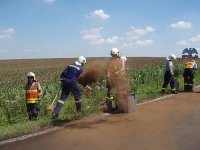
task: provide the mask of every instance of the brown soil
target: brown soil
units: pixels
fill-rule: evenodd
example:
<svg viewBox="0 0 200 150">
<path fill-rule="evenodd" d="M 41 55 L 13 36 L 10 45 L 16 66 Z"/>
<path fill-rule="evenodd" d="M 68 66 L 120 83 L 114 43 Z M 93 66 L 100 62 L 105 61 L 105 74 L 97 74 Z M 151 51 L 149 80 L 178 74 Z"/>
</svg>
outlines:
<svg viewBox="0 0 200 150">
<path fill-rule="evenodd" d="M 83 85 L 84 86 L 91 84 L 98 81 L 103 75 L 105 77 L 107 71 L 107 67 L 108 61 L 105 61 L 95 60 L 84 70 L 86 71 L 82 73 L 79 78 L 79 83 Z"/>
<path fill-rule="evenodd" d="M 124 74 L 120 73 L 116 75 L 110 72 L 110 75 L 107 79 L 113 89 L 114 99 L 117 104 L 118 108 L 120 112 L 128 112 L 128 106 L 127 108 L 128 100 L 128 99 L 126 95 L 128 92 L 128 81 Z M 113 70 L 108 66 L 112 67 L 114 66 L 110 66 L 110 61 L 109 59 L 105 61 L 95 60 L 87 67 L 86 71 L 81 74 L 79 78 L 79 83 L 83 85 L 84 86 L 89 85 L 93 83 L 98 81 L 100 78 L 104 77 L 104 79 L 107 75 L 107 71 L 108 73 L 110 69 Z M 121 65 L 119 64 L 120 66 L 116 66 L 119 68 L 120 71 L 121 67 Z"/>
<path fill-rule="evenodd" d="M 59 126 L 59 130 L 50 133 L 20 141 L 0 146 L 0 150 L 23 150 L 21 149 L 36 150 L 40 149 L 43 150 L 47 149 L 50 150 L 102 150 L 166 150 L 199 150 L 200 148 L 200 102 L 199 98 L 200 92 L 196 92 L 192 93 L 181 93 L 164 99 L 159 101 L 138 106 L 137 111 L 132 113 L 106 116 L 102 115 L 86 118 Z"/>
</svg>

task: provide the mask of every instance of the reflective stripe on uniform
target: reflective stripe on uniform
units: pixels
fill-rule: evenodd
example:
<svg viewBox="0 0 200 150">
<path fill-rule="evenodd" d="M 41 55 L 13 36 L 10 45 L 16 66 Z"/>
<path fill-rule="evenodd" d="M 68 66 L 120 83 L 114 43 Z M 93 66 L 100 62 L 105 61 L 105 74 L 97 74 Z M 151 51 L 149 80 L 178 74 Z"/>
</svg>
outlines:
<svg viewBox="0 0 200 150">
<path fill-rule="evenodd" d="M 64 101 L 60 100 L 58 100 L 58 103 L 60 103 L 64 104 Z"/>
<path fill-rule="evenodd" d="M 36 89 L 34 90 L 27 90 L 26 93 L 37 93 L 38 90 Z"/>
<path fill-rule="evenodd" d="M 78 69 L 76 70 L 80 70 L 80 68 L 78 66 L 74 65 L 70 65 L 68 66 Z"/>
<path fill-rule="evenodd" d="M 106 99 L 114 100 L 113 99 L 115 98 L 112 96 L 110 97 L 106 97 Z"/>
<path fill-rule="evenodd" d="M 36 100 L 32 101 L 26 101 L 26 103 L 30 104 L 31 102 L 31 104 L 39 102 L 37 101 L 39 100 L 34 101 Z"/>
<path fill-rule="evenodd" d="M 27 98 L 26 102 L 29 103 L 34 103 L 38 102 L 39 98 Z"/>
<path fill-rule="evenodd" d="M 194 86 L 193 85 L 193 84 L 185 83 L 184 85 Z"/>
<path fill-rule="evenodd" d="M 77 101 L 75 101 L 75 103 L 79 103 L 83 101 L 81 100 Z"/>
<path fill-rule="evenodd" d="M 39 83 L 38 82 L 34 82 L 34 83 L 31 84 L 33 85 L 28 85 L 27 83 L 26 88 L 26 102 L 29 103 L 34 103 L 39 102 L 37 101 L 41 98 L 39 98 L 38 87 Z"/>
<path fill-rule="evenodd" d="M 189 62 L 185 63 L 185 68 L 189 68 L 187 69 L 191 68 L 189 69 L 193 68 L 193 63 L 192 62 Z"/>
<path fill-rule="evenodd" d="M 39 100 L 39 98 L 27 98 L 28 101 Z"/>
</svg>

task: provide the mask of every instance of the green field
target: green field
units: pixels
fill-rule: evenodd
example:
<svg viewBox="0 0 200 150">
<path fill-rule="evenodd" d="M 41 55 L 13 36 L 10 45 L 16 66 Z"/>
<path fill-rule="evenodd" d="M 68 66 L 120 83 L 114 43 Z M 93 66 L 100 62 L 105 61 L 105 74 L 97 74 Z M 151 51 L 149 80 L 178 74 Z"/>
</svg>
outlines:
<svg viewBox="0 0 200 150">
<path fill-rule="evenodd" d="M 59 75 L 68 64 L 72 63 L 76 60 L 68 58 L 69 59 L 46 59 L 24 60 L 1 60 L 0 63 L 0 139 L 3 138 L 16 135 L 20 135 L 31 132 L 54 125 L 51 119 L 51 112 L 46 110 L 47 107 L 57 95 L 57 100 L 59 99 L 60 93 L 60 82 Z M 128 58 L 128 68 L 127 76 L 129 80 L 129 86 L 130 90 L 137 93 L 138 103 L 160 96 L 161 87 L 163 82 L 163 74 L 165 58 Z M 69 97 L 63 108 L 59 117 L 61 120 L 70 121 L 84 116 L 98 114 L 100 113 L 99 106 L 99 102 L 105 99 L 106 93 L 105 77 L 102 75 L 96 83 L 90 84 L 93 90 L 91 95 L 86 94 L 82 90 L 83 102 L 83 115 L 81 116 L 76 113 L 75 108 L 74 100 L 72 96 Z M 26 84 L 27 74 L 29 71 L 36 73 L 36 78 L 40 83 L 44 92 L 41 99 L 41 104 L 40 119 L 37 121 L 30 122 L 27 115 L 25 101 L 25 92 L 23 88 Z M 180 89 L 183 89 L 183 79 L 182 77 L 184 60 L 179 59 L 176 63 L 176 75 L 180 83 Z M 86 69 L 92 64 L 97 61 L 105 61 L 109 58 L 88 58 L 88 62 Z M 196 73 L 195 81 L 196 85 L 200 85 L 200 80 L 199 69 Z M 200 65 L 199 59 L 197 64 Z"/>
</svg>

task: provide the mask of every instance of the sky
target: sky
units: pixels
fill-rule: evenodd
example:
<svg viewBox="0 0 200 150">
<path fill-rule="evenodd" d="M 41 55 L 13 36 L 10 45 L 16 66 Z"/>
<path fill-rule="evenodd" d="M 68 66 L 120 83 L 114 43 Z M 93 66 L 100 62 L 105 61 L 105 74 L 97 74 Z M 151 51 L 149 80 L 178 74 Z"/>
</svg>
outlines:
<svg viewBox="0 0 200 150">
<path fill-rule="evenodd" d="M 88 57 L 110 57 L 110 50 L 114 47 L 118 48 L 121 54 L 128 57 L 165 57 L 172 53 L 180 57 L 184 48 L 195 48 L 200 52 L 200 1 L 196 0 L 0 0 L 0 59 L 18 59 L 51 58 L 66 58 L 77 57 L 81 55 Z"/>
</svg>

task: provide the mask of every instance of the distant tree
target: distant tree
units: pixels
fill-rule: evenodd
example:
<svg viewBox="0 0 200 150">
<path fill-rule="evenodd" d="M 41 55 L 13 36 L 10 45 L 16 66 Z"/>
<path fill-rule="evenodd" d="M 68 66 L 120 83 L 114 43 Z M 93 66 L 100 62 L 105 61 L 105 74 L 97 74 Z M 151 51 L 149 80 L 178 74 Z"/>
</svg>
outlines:
<svg viewBox="0 0 200 150">
<path fill-rule="evenodd" d="M 195 48 L 191 48 L 187 49 L 189 48 L 185 48 L 182 53 L 182 58 L 188 57 L 189 58 L 193 58 L 193 55 L 194 54 L 196 55 L 194 57 L 197 57 L 198 59 L 198 53 L 196 49 Z"/>
</svg>

